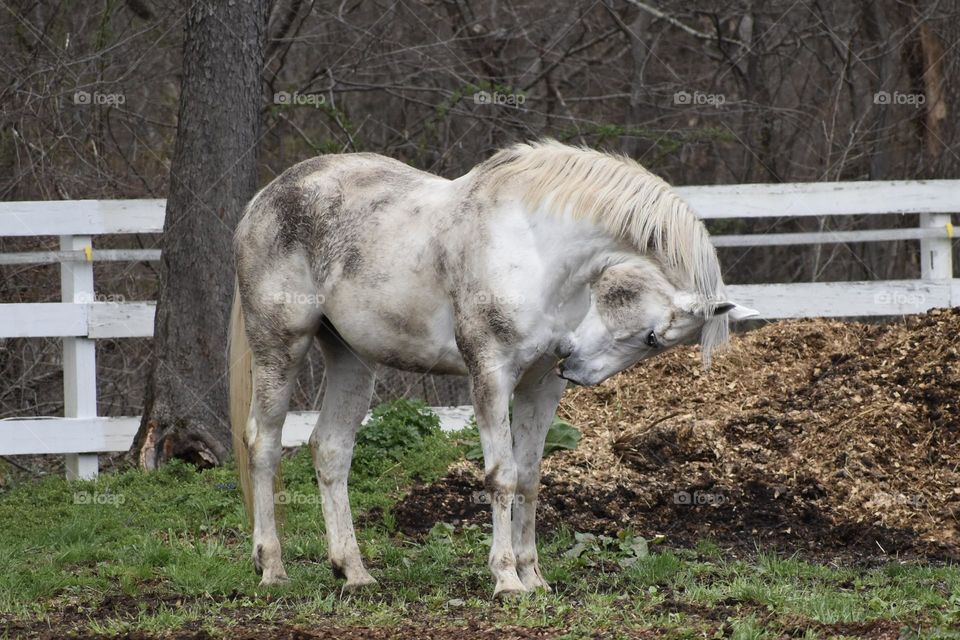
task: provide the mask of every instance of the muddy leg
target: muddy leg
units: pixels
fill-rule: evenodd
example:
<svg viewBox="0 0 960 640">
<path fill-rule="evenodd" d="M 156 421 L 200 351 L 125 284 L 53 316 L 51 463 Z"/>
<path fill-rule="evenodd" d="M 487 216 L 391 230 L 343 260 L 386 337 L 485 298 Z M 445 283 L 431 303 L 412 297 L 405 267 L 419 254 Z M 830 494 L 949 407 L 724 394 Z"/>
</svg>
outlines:
<svg viewBox="0 0 960 640">
<path fill-rule="evenodd" d="M 285 345 L 276 344 L 273 355 L 261 350 L 260 354 L 254 353 L 254 390 L 246 436 L 249 450 L 253 496 L 253 560 L 256 570 L 262 574 L 261 584 L 266 585 L 284 582 L 287 578 L 281 559 L 281 549 L 276 527 L 275 512 L 274 480 L 281 455 L 281 434 L 296 373 L 312 337 L 302 336 Z M 258 367 L 257 362 L 269 363 Z"/>
<path fill-rule="evenodd" d="M 321 336 L 325 365 L 326 386 L 318 423 L 310 439 L 316 472 L 321 493 L 328 548 L 328 556 L 335 575 L 346 579 L 345 589 L 353 590 L 376 582 L 364 567 L 354 531 L 347 489 L 348 476 L 352 458 L 356 432 L 369 406 L 374 386 L 374 373 L 369 365 L 350 352 L 334 335 Z"/>
<path fill-rule="evenodd" d="M 513 454 L 517 467 L 517 497 L 513 510 L 512 533 L 512 546 L 516 555 L 518 576 L 526 589 L 531 590 L 539 588 L 549 591 L 550 587 L 542 575 L 539 567 L 536 541 L 535 518 L 540 479 L 540 464 L 547 432 L 554 418 L 557 406 L 567 382 L 549 372 L 544 375 L 538 371 L 532 371 L 522 379 L 514 394 L 512 434 L 513 440 Z"/>
<path fill-rule="evenodd" d="M 485 486 L 490 498 L 493 517 L 493 538 L 489 559 L 489 567 L 496 580 L 495 596 L 508 597 L 526 590 L 517 573 L 516 560 L 511 539 L 511 507 L 514 502 L 517 480 L 517 469 L 512 451 L 508 407 L 513 384 L 500 367 L 490 372 L 477 374 L 472 377 L 472 391 L 484 458 L 485 476 Z"/>
</svg>

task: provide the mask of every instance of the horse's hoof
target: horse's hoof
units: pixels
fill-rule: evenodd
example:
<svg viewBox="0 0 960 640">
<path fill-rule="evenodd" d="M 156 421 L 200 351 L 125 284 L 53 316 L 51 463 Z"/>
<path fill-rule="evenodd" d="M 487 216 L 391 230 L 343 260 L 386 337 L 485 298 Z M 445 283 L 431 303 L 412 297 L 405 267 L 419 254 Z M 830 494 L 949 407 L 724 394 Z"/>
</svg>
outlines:
<svg viewBox="0 0 960 640">
<path fill-rule="evenodd" d="M 503 589 L 494 592 L 494 599 L 499 601 L 506 602 L 515 601 L 521 598 L 526 592 L 525 590 L 517 589 Z"/>
<path fill-rule="evenodd" d="M 509 577 L 498 581 L 494 593 L 494 599 L 501 600 L 514 600 L 518 598 L 528 590 L 517 577 Z"/>
<path fill-rule="evenodd" d="M 269 575 L 265 573 L 260 582 L 260 586 L 271 586 L 287 584 L 290 580 L 285 573 L 282 573 Z"/>
<path fill-rule="evenodd" d="M 529 584 L 525 586 L 527 590 L 532 592 L 536 591 L 546 593 L 550 593 L 553 591 L 550 585 L 544 580 L 540 579 L 538 582 Z"/>
<path fill-rule="evenodd" d="M 545 579 L 537 571 L 520 577 L 526 591 L 542 591 L 548 593 L 552 592 L 552 589 Z"/>
<path fill-rule="evenodd" d="M 367 575 L 347 581 L 342 588 L 345 593 L 355 593 L 375 588 L 378 584 L 377 580 L 371 576 Z"/>
</svg>

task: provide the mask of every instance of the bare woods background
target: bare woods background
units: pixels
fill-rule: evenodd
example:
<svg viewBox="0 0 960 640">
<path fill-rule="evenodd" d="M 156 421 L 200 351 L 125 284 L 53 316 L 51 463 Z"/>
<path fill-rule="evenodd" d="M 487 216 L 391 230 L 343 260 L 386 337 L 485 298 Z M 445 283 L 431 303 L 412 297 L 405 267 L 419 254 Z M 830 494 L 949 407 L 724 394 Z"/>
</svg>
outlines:
<svg viewBox="0 0 960 640">
<path fill-rule="evenodd" d="M 458 176 L 505 143 L 544 136 L 628 153 L 675 184 L 698 184 L 959 177 L 960 5 L 957 0 L 643 0 L 276 0 L 270 15 L 262 100 L 263 135 L 258 142 L 261 185 L 297 161 L 321 153 L 374 150 L 448 177 Z M 70 2 L 55 0 L 3 0 L 0 7 L 0 200 L 165 197 L 175 136 L 185 15 L 192 3 L 157 0 Z M 911 277 L 918 273 L 915 244 L 879 244 L 721 250 L 728 283 Z M 0 417 L 58 414 L 62 408 L 59 340 L 7 340 L 0 343 Z M 99 341 L 100 411 L 106 415 L 136 415 L 142 411 L 147 344 L 140 340 Z M 95 269 L 99 295 L 109 299 L 156 299 L 156 269 L 150 264 L 100 264 Z M 4 303 L 58 300 L 57 267 L 2 267 L 0 298 Z M 377 391 L 381 400 L 404 393 L 438 403 L 465 401 L 464 388 L 441 378 L 384 372 Z M 838 221 L 825 218 L 717 225 L 711 230 L 728 233 L 837 228 Z M 315 352 L 300 382 L 294 407 L 315 405 L 323 370 Z M 54 248 L 55 238 L 0 241 L 0 251 Z M 156 236 L 103 239 L 100 246 L 158 247 Z M 870 220 L 870 224 L 896 226 L 901 220 Z"/>
</svg>

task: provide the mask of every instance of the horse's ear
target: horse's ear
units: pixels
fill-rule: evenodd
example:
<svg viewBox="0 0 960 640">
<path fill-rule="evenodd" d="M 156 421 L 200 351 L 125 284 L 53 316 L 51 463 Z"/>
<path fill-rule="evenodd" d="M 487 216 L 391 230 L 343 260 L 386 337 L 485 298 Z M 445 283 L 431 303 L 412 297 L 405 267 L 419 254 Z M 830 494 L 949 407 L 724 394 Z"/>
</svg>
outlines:
<svg viewBox="0 0 960 640">
<path fill-rule="evenodd" d="M 719 303 L 714 308 L 714 316 L 718 316 L 724 314 L 728 314 L 731 319 L 736 321 L 759 317 L 760 315 L 759 311 L 728 301 Z"/>
<path fill-rule="evenodd" d="M 732 320 L 740 320 L 757 317 L 761 314 L 757 311 L 730 301 L 722 301 L 713 305 L 713 316 L 720 316 L 727 313 Z M 687 294 L 680 294 L 674 300 L 674 304 L 684 311 L 695 316 L 701 316 L 705 311 L 706 303 L 699 299 Z"/>
<path fill-rule="evenodd" d="M 735 321 L 743 320 L 760 317 L 760 311 L 734 303 L 732 303 L 733 307 L 728 312 L 728 316 Z"/>
</svg>

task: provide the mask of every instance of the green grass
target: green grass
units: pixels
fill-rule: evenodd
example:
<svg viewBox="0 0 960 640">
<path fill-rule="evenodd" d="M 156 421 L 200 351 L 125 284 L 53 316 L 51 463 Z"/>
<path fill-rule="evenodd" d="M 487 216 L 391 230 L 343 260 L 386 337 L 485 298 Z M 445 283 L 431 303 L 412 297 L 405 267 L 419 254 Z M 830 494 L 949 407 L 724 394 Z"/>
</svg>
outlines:
<svg viewBox="0 0 960 640">
<path fill-rule="evenodd" d="M 857 624 L 877 620 L 889 625 L 904 638 L 959 637 L 960 567 L 895 564 L 873 568 L 839 567 L 762 554 L 750 561 L 728 559 L 720 546 L 706 540 L 690 550 L 668 550 L 669 540 L 646 545 L 634 532 L 610 539 L 561 531 L 540 542 L 542 567 L 556 591 L 505 603 L 491 601 L 493 583 L 485 565 L 490 528 L 437 526 L 422 540 L 407 539 L 396 531 L 389 509 L 415 480 L 434 481 L 470 447 L 463 438 L 446 436 L 408 406 L 398 408 L 361 437 L 351 481 L 351 498 L 356 516 L 375 508 L 384 512 L 358 531 L 364 557 L 381 586 L 361 595 L 343 595 L 326 562 L 321 511 L 308 449 L 284 461 L 285 492 L 284 558 L 291 583 L 281 587 L 261 588 L 249 562 L 249 540 L 232 466 L 201 472 L 177 462 L 149 474 L 133 469 L 103 476 L 95 482 L 69 483 L 58 477 L 22 482 L 0 497 L 0 637 L 21 637 L 42 626 L 110 635 L 136 631 L 155 635 L 184 627 L 203 628 L 216 637 L 229 637 L 236 627 L 276 624 L 405 625 L 466 626 L 468 622 L 550 628 L 571 637 L 632 635 L 650 631 L 672 638 L 730 637 L 749 638 L 856 636 Z"/>
</svg>

